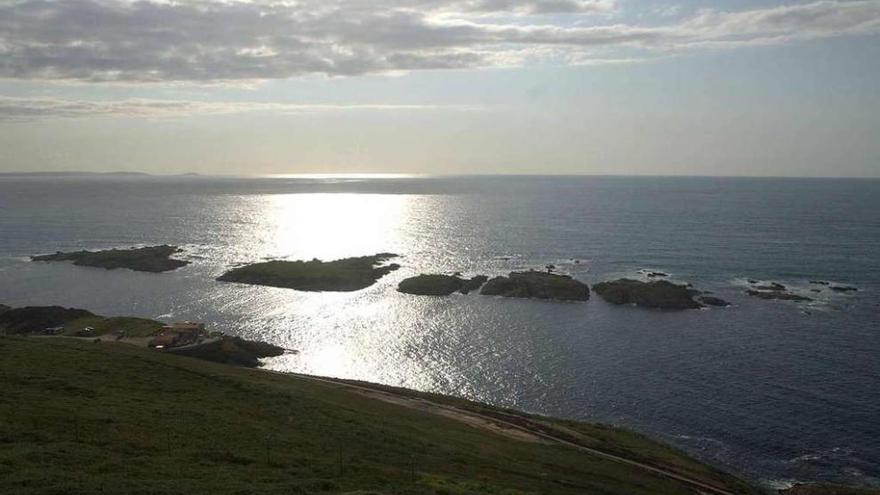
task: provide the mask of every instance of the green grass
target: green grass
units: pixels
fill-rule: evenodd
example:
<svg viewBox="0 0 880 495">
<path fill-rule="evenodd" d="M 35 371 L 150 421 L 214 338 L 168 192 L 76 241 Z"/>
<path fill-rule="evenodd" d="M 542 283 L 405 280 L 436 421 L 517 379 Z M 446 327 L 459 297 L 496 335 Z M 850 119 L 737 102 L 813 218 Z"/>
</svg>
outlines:
<svg viewBox="0 0 880 495">
<path fill-rule="evenodd" d="M 162 493 L 261 494 L 336 493 L 439 494 L 686 494 L 695 492 L 676 482 L 566 447 L 515 440 L 440 416 L 372 399 L 338 385 L 205 362 L 116 343 L 95 343 L 66 339 L 0 337 L 0 494 Z M 712 470 L 678 452 L 634 434 L 572 422 L 547 422 L 584 431 L 598 442 L 678 464 L 720 484 L 749 493 L 756 492 L 735 479 Z M 503 415 L 505 411 L 448 397 L 454 404 Z"/>
<path fill-rule="evenodd" d="M 97 316 L 80 318 L 65 324 L 62 334 L 72 336 L 83 335 L 84 329 L 89 326 L 94 329 L 86 336 L 95 336 L 104 335 L 116 331 L 124 331 L 127 337 L 147 337 L 157 335 L 163 326 L 163 323 L 154 320 L 130 317 L 112 317 L 108 318 Z"/>
<path fill-rule="evenodd" d="M 565 420 L 530 414 L 515 410 L 499 408 L 454 397 L 362 382 L 347 380 L 346 382 L 393 392 L 397 394 L 422 398 L 501 419 L 515 424 L 519 424 L 592 448 L 674 472 L 715 485 L 732 488 L 744 493 L 750 493 L 755 489 L 746 483 L 691 457 L 684 452 L 669 445 L 658 442 L 638 433 L 608 425 Z"/>
<path fill-rule="evenodd" d="M 104 317 L 85 310 L 55 306 L 38 307 L 33 306 L 20 308 L 0 308 L 0 335 L 6 333 L 14 335 L 21 335 L 33 333 L 41 334 L 50 328 L 59 328 L 62 335 L 88 337 L 102 335 L 116 331 L 124 331 L 128 337 L 147 337 L 155 335 L 160 331 L 164 324 L 158 321 L 148 319 L 131 317 Z M 85 332 L 89 326 L 92 330 Z"/>
</svg>

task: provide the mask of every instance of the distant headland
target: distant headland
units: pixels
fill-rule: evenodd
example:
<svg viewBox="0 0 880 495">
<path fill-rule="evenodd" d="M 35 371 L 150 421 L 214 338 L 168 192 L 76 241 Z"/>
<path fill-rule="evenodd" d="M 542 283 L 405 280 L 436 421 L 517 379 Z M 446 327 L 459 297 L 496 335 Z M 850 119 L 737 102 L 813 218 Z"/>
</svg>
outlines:
<svg viewBox="0 0 880 495">
<path fill-rule="evenodd" d="M 210 361 L 248 367 L 258 367 L 261 358 L 278 356 L 287 352 L 283 348 L 263 342 L 247 340 L 215 331 L 209 333 L 203 324 L 186 322 L 169 325 L 152 319 L 132 317 L 105 317 L 86 310 L 56 306 L 31 306 L 15 308 L 0 304 L 0 335 L 58 337 L 75 338 L 99 342 L 117 342 L 152 348 L 162 351 Z"/>
</svg>

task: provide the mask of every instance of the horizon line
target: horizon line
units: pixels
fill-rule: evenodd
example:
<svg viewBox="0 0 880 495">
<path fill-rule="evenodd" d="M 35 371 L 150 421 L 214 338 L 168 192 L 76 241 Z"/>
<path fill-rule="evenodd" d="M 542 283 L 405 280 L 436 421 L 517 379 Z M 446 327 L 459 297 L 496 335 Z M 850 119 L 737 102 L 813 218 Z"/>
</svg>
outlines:
<svg viewBox="0 0 880 495">
<path fill-rule="evenodd" d="M 440 173 L 366 172 L 338 172 L 280 173 L 250 174 L 185 172 L 173 173 L 158 173 L 138 171 L 91 171 L 71 170 L 69 171 L 20 171 L 0 172 L 0 177 L 9 176 L 49 177 L 54 176 L 121 176 L 167 178 L 187 178 L 268 179 L 417 179 L 469 177 L 564 177 L 667 178 L 706 178 L 729 179 L 809 179 L 832 180 L 838 179 L 879 180 L 880 176 L 866 176 L 776 175 L 720 175 L 698 174 L 643 174 L 637 173 L 627 174 L 589 173 L 536 173 L 532 172 L 522 173 L 485 172 L 444 174 Z"/>
</svg>

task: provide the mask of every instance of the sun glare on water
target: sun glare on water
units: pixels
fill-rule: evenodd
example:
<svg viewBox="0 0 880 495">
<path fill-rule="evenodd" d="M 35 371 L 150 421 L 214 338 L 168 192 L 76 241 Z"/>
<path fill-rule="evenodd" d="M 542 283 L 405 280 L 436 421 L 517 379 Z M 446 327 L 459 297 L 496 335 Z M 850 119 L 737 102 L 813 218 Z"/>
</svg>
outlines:
<svg viewBox="0 0 880 495">
<path fill-rule="evenodd" d="M 425 210 L 432 202 L 419 195 L 315 193 L 270 195 L 255 199 L 246 219 L 256 227 L 247 252 L 238 253 L 241 259 L 330 260 L 388 252 L 399 254 L 401 258 L 393 261 L 406 265 L 404 269 L 386 276 L 369 288 L 351 292 L 309 292 L 267 287 L 234 287 L 235 293 L 230 293 L 231 304 L 249 307 L 252 314 L 261 314 L 265 318 L 253 332 L 267 337 L 301 352 L 274 359 L 268 365 L 272 369 L 330 376 L 370 378 L 377 381 L 400 382 L 396 375 L 416 377 L 425 375 L 417 365 L 402 357 L 421 335 L 411 332 L 401 332 L 401 328 L 409 328 L 396 318 L 403 318 L 395 308 L 399 301 L 386 297 L 406 271 L 407 255 L 419 250 L 417 238 L 425 220 Z"/>
<path fill-rule="evenodd" d="M 345 257 L 370 255 L 382 252 L 392 252 L 401 246 L 400 228 L 407 219 L 413 196 L 366 194 L 292 194 L 271 196 L 265 210 L 266 245 L 264 249 L 267 255 L 282 258 L 331 260 Z"/>
</svg>

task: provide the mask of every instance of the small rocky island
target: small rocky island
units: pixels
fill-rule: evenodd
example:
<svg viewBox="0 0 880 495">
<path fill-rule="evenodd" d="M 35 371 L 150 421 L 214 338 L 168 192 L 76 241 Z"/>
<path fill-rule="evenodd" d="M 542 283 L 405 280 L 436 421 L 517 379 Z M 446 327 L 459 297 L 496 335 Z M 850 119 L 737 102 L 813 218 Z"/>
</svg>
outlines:
<svg viewBox="0 0 880 495">
<path fill-rule="evenodd" d="M 104 268 L 109 270 L 121 268 L 144 272 L 157 273 L 174 270 L 188 264 L 190 262 L 171 258 L 171 256 L 182 251 L 176 246 L 164 245 L 139 248 L 123 249 L 114 249 L 99 251 L 58 252 L 54 254 L 31 256 L 32 261 L 72 261 L 74 265 L 81 266 Z"/>
<path fill-rule="evenodd" d="M 590 296 L 590 291 L 587 285 L 567 275 L 536 271 L 532 270 L 523 272 L 512 272 L 507 276 L 500 276 L 490 279 L 482 288 L 480 294 L 508 297 L 546 299 L 569 301 L 587 301 Z"/>
<path fill-rule="evenodd" d="M 686 285 L 679 285 L 663 280 L 646 282 L 624 278 L 613 281 L 602 282 L 593 286 L 593 290 L 607 302 L 618 305 L 631 304 L 647 308 L 679 310 L 700 308 L 704 305 L 719 306 L 730 306 L 727 302 L 719 298 L 708 296 L 703 296 L 695 299 L 701 292 L 690 288 Z"/>
<path fill-rule="evenodd" d="M 295 289 L 303 291 L 327 291 L 346 292 L 360 290 L 373 285 L 377 280 L 400 267 L 398 264 L 382 264 L 398 255 L 390 253 L 380 253 L 372 256 L 355 257 L 325 262 L 317 259 L 309 261 L 288 261 L 278 260 L 247 265 L 230 270 L 216 279 L 219 281 Z"/>
<path fill-rule="evenodd" d="M 469 279 L 463 278 L 459 275 L 429 274 L 422 274 L 417 276 L 405 279 L 398 284 L 398 291 L 404 293 L 415 295 L 442 296 L 448 296 L 455 292 L 465 294 L 478 289 L 488 280 L 487 276 L 481 275 L 475 276 Z"/>
</svg>

